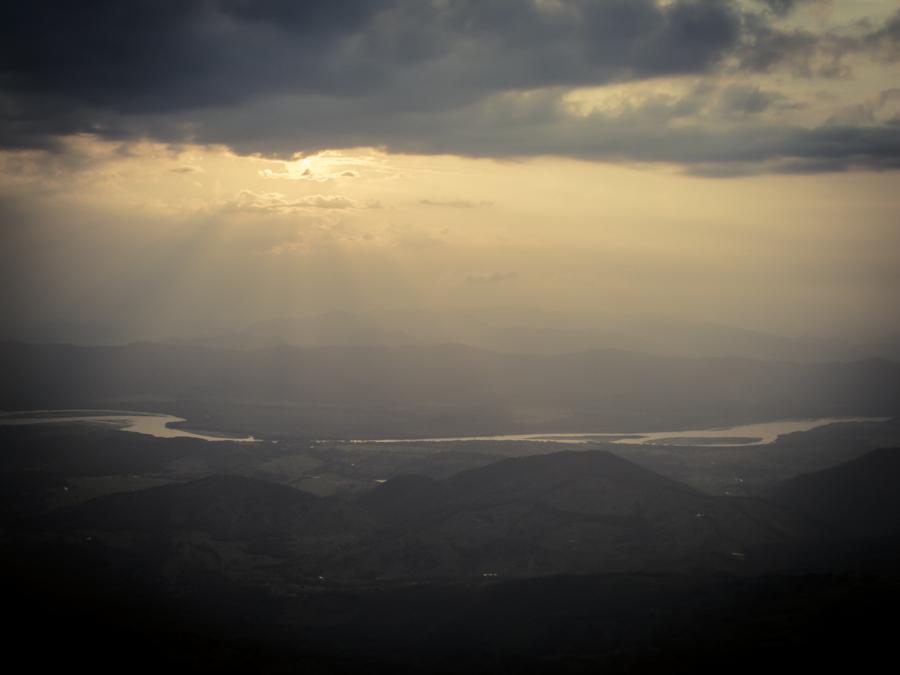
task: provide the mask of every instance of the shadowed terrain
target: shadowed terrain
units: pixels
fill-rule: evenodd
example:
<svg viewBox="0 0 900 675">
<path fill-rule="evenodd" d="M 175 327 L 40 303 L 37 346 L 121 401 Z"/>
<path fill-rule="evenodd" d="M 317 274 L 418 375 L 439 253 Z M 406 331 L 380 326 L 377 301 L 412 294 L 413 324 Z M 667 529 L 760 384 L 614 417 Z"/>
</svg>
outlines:
<svg viewBox="0 0 900 675">
<path fill-rule="evenodd" d="M 59 513 L 56 525 L 67 530 L 154 533 L 201 532 L 215 539 L 254 541 L 253 550 L 281 559 L 293 578 L 390 579 L 529 576 L 568 573 L 731 568 L 754 547 L 806 538 L 812 532 L 802 518 L 762 500 L 708 496 L 641 468 L 610 453 L 584 451 L 511 459 L 458 474 L 442 481 L 412 476 L 396 478 L 357 498 L 317 498 L 291 488 L 254 479 L 223 476 L 101 497 Z"/>
<path fill-rule="evenodd" d="M 237 444 L 138 437 L 120 432 L 64 425 L 54 429 L 33 427 L 1 430 L 6 440 L 19 439 L 3 457 L 6 479 L 31 477 L 34 488 L 43 473 L 62 483 L 106 469 L 142 472 L 167 484 L 138 488 L 135 477 L 121 476 L 123 490 L 57 507 L 43 499 L 26 500 L 27 484 L 19 485 L 21 509 L 6 514 L 2 534 L 5 549 L 4 574 L 16 582 L 8 607 L 25 621 L 15 630 L 17 651 L 37 644 L 19 629 L 36 620 L 64 649 L 36 656 L 36 664 L 63 666 L 67 651 L 99 631 L 109 642 L 94 662 L 104 670 L 133 650 L 142 654 L 137 673 L 189 663 L 197 672 L 460 672 L 594 672 L 598 667 L 607 672 L 755 672 L 767 663 L 865 665 L 884 653 L 889 625 L 881 610 L 899 593 L 900 531 L 896 496 L 887 487 L 900 478 L 899 450 L 880 450 L 820 472 L 791 479 L 774 488 L 772 499 L 711 496 L 603 450 L 564 451 L 503 459 L 437 479 L 405 473 L 376 486 L 321 497 L 250 475 L 252 466 L 271 464 L 286 452 L 264 445 L 251 452 Z M 40 439 L 63 441 L 52 464 L 41 460 Z M 122 448 L 103 457 L 87 451 L 91 436 L 109 448 L 124 440 Z M 205 456 L 207 476 L 179 474 Z M 834 642 L 828 651 L 813 649 L 823 638 Z M 28 462 L 29 437 L 36 462 Z"/>
<path fill-rule="evenodd" d="M 773 501 L 796 512 L 808 515 L 829 528 L 835 537 L 862 538 L 900 534 L 900 449 L 881 449 L 835 467 L 811 474 L 802 475 L 787 481 L 776 488 L 772 496 Z"/>
</svg>

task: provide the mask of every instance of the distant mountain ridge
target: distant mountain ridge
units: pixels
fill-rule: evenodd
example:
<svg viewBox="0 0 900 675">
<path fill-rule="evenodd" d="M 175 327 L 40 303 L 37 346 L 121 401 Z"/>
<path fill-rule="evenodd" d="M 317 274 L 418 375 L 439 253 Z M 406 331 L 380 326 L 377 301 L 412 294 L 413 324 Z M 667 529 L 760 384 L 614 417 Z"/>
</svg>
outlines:
<svg viewBox="0 0 900 675">
<path fill-rule="evenodd" d="M 465 346 L 282 348 L 249 351 L 140 343 L 117 347 L 85 347 L 8 343 L 0 345 L 0 367 L 6 375 L 0 383 L 0 409 L 29 409 L 95 407 L 157 410 L 201 421 L 204 428 L 257 433 L 280 432 L 338 438 L 459 435 L 508 432 L 613 431 L 668 429 L 775 419 L 851 415 L 892 416 L 900 409 L 900 364 L 876 359 L 845 363 L 799 364 L 738 359 L 695 359 L 651 356 L 614 349 L 558 355 L 502 354 Z"/>
<path fill-rule="evenodd" d="M 594 316 L 512 308 L 431 311 L 401 310 L 362 313 L 338 312 L 306 316 L 284 317 L 255 322 L 241 329 L 194 341 L 203 345 L 245 349 L 262 349 L 281 346 L 312 348 L 327 346 L 422 346 L 446 343 L 457 343 L 504 353 L 537 354 L 557 354 L 596 350 L 619 349 L 672 357 L 730 357 L 809 362 L 852 360 L 900 355 L 900 349 L 892 343 L 867 346 L 830 339 L 793 337 L 723 325 L 684 320 Z"/>
<path fill-rule="evenodd" d="M 267 318 L 225 328 L 157 335 L 131 331 L 114 323 L 23 325 L 0 336 L 0 340 L 59 343 L 117 345 L 144 340 L 164 343 L 239 349 L 266 349 L 285 346 L 305 348 L 336 347 L 406 347 L 457 343 L 503 353 L 522 354 L 557 354 L 604 349 L 620 349 L 671 357 L 731 357 L 804 362 L 850 361 L 874 357 L 900 360 L 900 336 L 892 335 L 840 339 L 799 335 L 787 336 L 771 330 L 758 330 L 684 318 L 596 313 L 582 313 L 512 306 L 431 310 L 404 308 L 369 311 L 333 311 L 325 313 Z"/>
</svg>

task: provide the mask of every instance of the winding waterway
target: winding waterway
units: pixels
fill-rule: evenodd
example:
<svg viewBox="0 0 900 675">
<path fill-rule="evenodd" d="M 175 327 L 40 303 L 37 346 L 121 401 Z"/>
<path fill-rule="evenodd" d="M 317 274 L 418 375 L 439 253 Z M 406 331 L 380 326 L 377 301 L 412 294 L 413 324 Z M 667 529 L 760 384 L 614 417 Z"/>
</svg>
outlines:
<svg viewBox="0 0 900 675">
<path fill-rule="evenodd" d="M 0 414 L 0 425 L 27 425 L 57 423 L 89 423 L 113 427 L 123 431 L 149 435 L 160 438 L 188 438 L 219 442 L 223 441 L 244 443 L 259 441 L 252 436 L 238 437 L 208 432 L 189 431 L 172 425 L 185 422 L 183 418 L 155 413 L 128 411 L 91 410 L 39 410 Z"/>
<path fill-rule="evenodd" d="M 770 444 L 783 434 L 806 431 L 829 424 L 844 422 L 883 422 L 889 419 L 884 417 L 829 417 L 807 419 L 779 420 L 726 427 L 658 432 L 509 434 L 505 435 L 407 438 L 353 439 L 351 443 L 385 444 L 434 442 L 513 441 L 547 442 L 578 445 L 600 442 L 628 445 L 683 445 L 746 446 Z M 216 442 L 259 442 L 254 436 L 237 437 L 211 432 L 192 431 L 174 426 L 186 421 L 182 418 L 170 415 L 130 411 L 98 410 L 36 410 L 0 414 L 0 425 L 29 425 L 55 423 L 91 423 L 113 427 L 122 431 L 149 435 L 160 438 L 190 438 Z"/>
<path fill-rule="evenodd" d="M 891 418 L 881 417 L 828 417 L 806 419 L 780 420 L 727 427 L 656 432 L 612 433 L 579 433 L 515 434 L 488 436 L 472 436 L 407 439 L 372 439 L 351 441 L 355 443 L 400 443 L 433 442 L 490 441 L 518 441 L 547 442 L 580 445 L 596 442 L 635 445 L 700 445 L 733 446 L 766 445 L 775 441 L 779 436 L 790 433 L 806 431 L 829 424 L 844 422 L 884 422 Z"/>
</svg>

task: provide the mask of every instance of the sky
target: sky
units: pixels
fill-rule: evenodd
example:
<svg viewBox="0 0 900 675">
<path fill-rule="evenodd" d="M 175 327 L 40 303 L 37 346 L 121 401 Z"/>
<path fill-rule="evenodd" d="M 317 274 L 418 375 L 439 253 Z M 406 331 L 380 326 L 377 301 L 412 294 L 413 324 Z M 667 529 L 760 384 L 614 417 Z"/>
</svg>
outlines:
<svg viewBox="0 0 900 675">
<path fill-rule="evenodd" d="M 10 0 L 0 10 L 0 309 L 4 336 L 66 336 L 75 325 L 107 339 L 153 339 L 214 334 L 270 318 L 332 312 L 383 312 L 398 308 L 522 307 L 590 315 L 677 317 L 785 334 L 873 338 L 900 333 L 900 4 L 892 0 L 151 0 Z"/>
</svg>

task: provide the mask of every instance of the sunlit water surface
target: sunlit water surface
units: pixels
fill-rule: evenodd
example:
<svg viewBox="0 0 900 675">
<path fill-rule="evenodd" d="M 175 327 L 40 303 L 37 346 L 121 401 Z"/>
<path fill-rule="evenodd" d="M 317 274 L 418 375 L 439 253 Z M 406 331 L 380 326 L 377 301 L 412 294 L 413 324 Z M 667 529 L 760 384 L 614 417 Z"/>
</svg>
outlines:
<svg viewBox="0 0 900 675">
<path fill-rule="evenodd" d="M 844 422 L 883 422 L 889 419 L 884 417 L 828 417 L 806 419 L 780 420 L 726 427 L 658 432 L 608 433 L 559 433 L 410 438 L 353 439 L 351 443 L 393 443 L 492 441 L 515 441 L 548 442 L 577 445 L 583 445 L 598 442 L 628 445 L 683 445 L 747 446 L 771 444 L 781 435 L 806 431 L 829 424 Z M 238 437 L 210 432 L 193 431 L 171 426 L 186 421 L 176 416 L 130 411 L 56 410 L 40 410 L 0 414 L 0 425 L 29 425 L 55 423 L 91 423 L 113 427 L 123 431 L 143 434 L 161 438 L 190 438 L 211 441 L 258 442 L 253 436 Z"/>
<path fill-rule="evenodd" d="M 54 410 L 39 410 L 0 414 L 0 425 L 16 426 L 55 423 L 90 423 L 113 427 L 123 431 L 143 434 L 161 438 L 190 438 L 210 441 L 253 442 L 258 441 L 253 436 L 237 437 L 209 432 L 203 433 L 170 426 L 185 420 L 176 416 L 130 411 Z"/>
<path fill-rule="evenodd" d="M 673 431 L 621 433 L 569 433 L 547 434 L 517 434 L 486 436 L 441 437 L 409 439 L 372 439 L 351 441 L 358 443 L 398 443 L 472 441 L 517 441 L 550 442 L 579 445 L 600 442 L 629 445 L 701 445 L 734 446 L 764 445 L 772 443 L 781 435 L 806 431 L 829 424 L 843 422 L 883 422 L 889 419 L 884 417 L 830 417 L 824 418 L 781 420 L 726 427 Z"/>
</svg>

